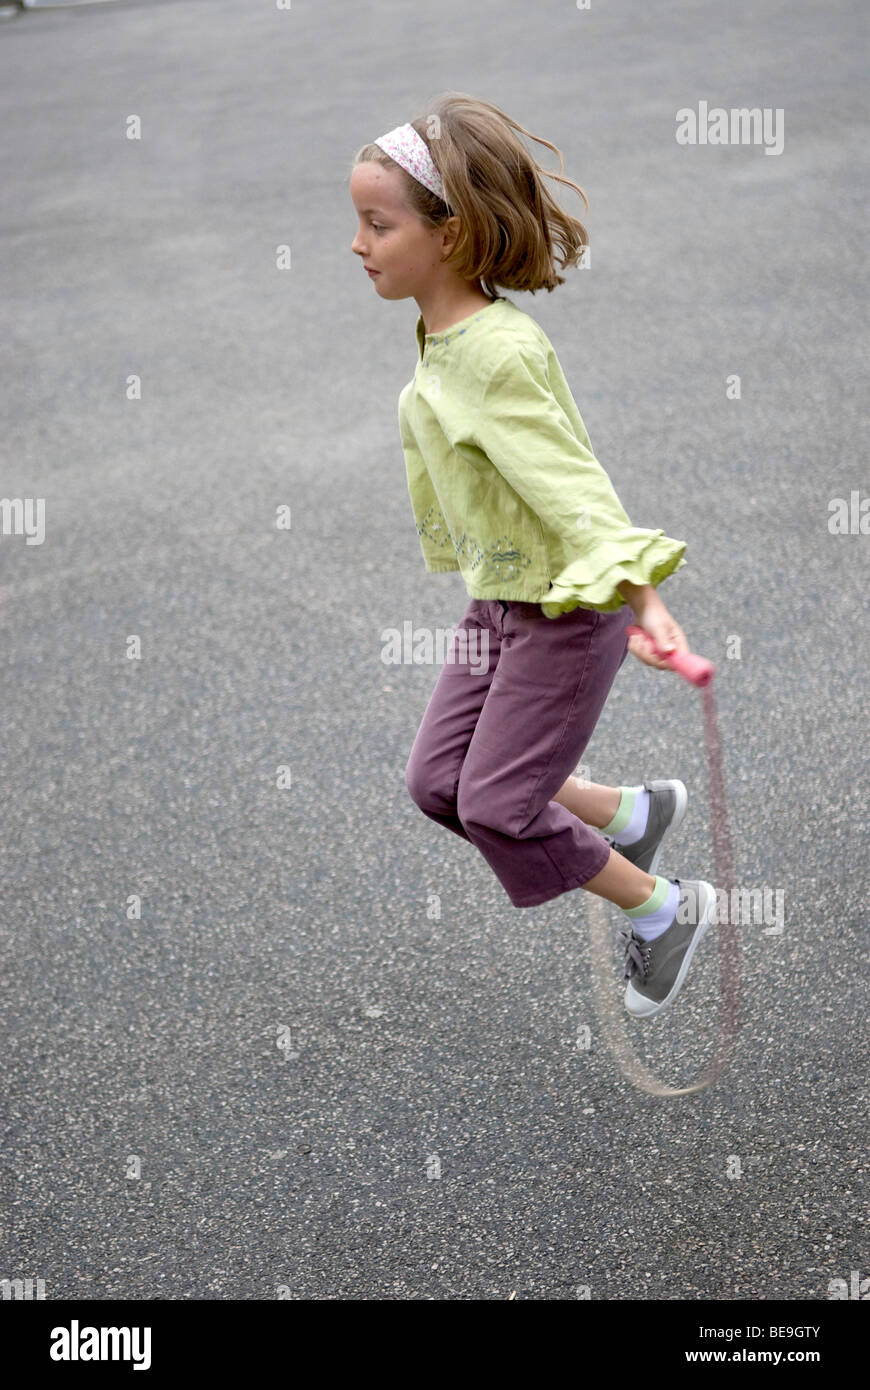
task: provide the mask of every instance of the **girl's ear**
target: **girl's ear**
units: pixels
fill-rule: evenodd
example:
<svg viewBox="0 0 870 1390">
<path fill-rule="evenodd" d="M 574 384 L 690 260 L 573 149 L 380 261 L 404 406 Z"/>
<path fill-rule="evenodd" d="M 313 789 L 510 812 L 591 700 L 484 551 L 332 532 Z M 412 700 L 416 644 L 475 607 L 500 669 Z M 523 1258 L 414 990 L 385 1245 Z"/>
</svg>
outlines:
<svg viewBox="0 0 870 1390">
<path fill-rule="evenodd" d="M 448 218 L 442 226 L 441 230 L 444 241 L 445 249 L 453 245 L 458 237 L 461 225 L 461 220 L 457 214 Z"/>
</svg>

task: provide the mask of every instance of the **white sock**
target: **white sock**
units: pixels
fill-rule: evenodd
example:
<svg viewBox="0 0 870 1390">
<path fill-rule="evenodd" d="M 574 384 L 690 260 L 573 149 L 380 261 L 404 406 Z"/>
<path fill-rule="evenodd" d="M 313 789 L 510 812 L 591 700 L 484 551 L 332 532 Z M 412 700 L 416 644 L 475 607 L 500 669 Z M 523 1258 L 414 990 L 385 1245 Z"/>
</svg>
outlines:
<svg viewBox="0 0 870 1390">
<path fill-rule="evenodd" d="M 656 875 L 656 886 L 647 902 L 634 909 L 622 909 L 631 922 L 634 933 L 643 940 L 648 941 L 655 939 L 671 926 L 675 918 L 680 899 L 680 889 L 676 882 Z"/>
<path fill-rule="evenodd" d="M 624 828 L 612 837 L 616 844 L 626 846 L 636 842 L 641 839 L 646 829 L 648 819 L 650 800 L 650 792 L 642 787 L 624 789 L 623 794 L 627 791 L 633 791 L 636 795 L 629 819 Z"/>
</svg>

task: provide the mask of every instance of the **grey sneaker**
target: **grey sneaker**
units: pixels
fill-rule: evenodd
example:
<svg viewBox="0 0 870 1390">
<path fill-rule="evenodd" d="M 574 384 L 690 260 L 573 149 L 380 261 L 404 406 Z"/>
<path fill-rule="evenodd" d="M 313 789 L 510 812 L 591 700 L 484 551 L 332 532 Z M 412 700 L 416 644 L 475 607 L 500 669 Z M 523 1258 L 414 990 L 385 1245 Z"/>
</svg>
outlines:
<svg viewBox="0 0 870 1390">
<path fill-rule="evenodd" d="M 625 1008 L 635 1017 L 652 1018 L 673 1001 L 683 984 L 696 947 L 711 924 L 710 919 L 716 900 L 714 887 L 707 881 L 674 879 L 680 890 L 680 898 L 674 920 L 664 932 L 652 941 L 644 941 L 631 930 L 619 932 L 625 947 L 625 978 L 627 982 L 624 998 Z"/>
<path fill-rule="evenodd" d="M 645 831 L 639 840 L 632 844 L 623 846 L 615 844 L 611 836 L 603 836 L 609 845 L 641 869 L 655 877 L 660 856 L 662 840 L 668 830 L 678 828 L 684 818 L 687 804 L 687 790 L 681 779 L 657 779 L 645 781 L 642 786 L 650 793 L 649 815 Z"/>
</svg>

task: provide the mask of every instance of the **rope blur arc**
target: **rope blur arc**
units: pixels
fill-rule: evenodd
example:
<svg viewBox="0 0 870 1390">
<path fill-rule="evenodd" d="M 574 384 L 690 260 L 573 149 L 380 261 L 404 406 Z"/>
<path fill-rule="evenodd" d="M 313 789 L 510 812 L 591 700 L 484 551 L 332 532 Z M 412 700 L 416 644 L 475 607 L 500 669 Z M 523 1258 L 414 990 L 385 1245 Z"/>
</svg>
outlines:
<svg viewBox="0 0 870 1390">
<path fill-rule="evenodd" d="M 737 925 L 727 920 L 717 926 L 719 950 L 719 1000 L 717 1038 L 712 1056 L 698 1077 L 689 1085 L 674 1088 L 661 1082 L 636 1054 L 628 1037 L 625 1022 L 628 1016 L 613 994 L 612 959 L 612 935 L 603 900 L 589 893 L 589 949 L 595 1008 L 607 1044 L 623 1074 L 636 1088 L 650 1095 L 668 1098 L 699 1093 L 715 1083 L 731 1059 L 739 1017 L 740 947 Z M 709 788 L 714 869 L 716 885 L 725 889 L 730 903 L 734 884 L 733 854 L 728 823 L 722 753 L 713 685 L 708 684 L 701 688 Z"/>
</svg>

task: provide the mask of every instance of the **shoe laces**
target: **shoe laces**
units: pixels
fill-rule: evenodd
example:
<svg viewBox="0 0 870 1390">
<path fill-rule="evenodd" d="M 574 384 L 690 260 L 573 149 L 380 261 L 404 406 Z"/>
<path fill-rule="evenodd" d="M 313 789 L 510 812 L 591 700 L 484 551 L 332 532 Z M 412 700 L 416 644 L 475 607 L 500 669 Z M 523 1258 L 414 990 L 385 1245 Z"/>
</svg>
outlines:
<svg viewBox="0 0 870 1390">
<path fill-rule="evenodd" d="M 624 979 L 629 981 L 637 972 L 645 980 L 649 967 L 650 953 L 653 942 L 646 941 L 636 936 L 632 929 L 620 931 L 619 935 L 623 943 L 625 952 L 625 966 Z"/>
</svg>

